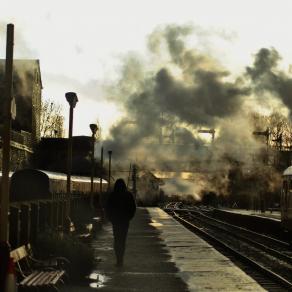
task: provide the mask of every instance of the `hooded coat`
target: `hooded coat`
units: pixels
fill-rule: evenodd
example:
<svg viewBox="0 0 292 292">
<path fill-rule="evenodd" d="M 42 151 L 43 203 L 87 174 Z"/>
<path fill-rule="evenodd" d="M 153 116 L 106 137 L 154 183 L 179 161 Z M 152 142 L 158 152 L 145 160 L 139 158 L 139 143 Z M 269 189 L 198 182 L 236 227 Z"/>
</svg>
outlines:
<svg viewBox="0 0 292 292">
<path fill-rule="evenodd" d="M 134 217 L 136 209 L 136 205 L 135 200 L 131 192 L 128 191 L 126 185 L 122 179 L 118 179 L 115 184 L 114 191 L 110 193 L 106 206 L 106 213 L 108 218 L 113 224 L 126 223 L 130 221 Z"/>
</svg>

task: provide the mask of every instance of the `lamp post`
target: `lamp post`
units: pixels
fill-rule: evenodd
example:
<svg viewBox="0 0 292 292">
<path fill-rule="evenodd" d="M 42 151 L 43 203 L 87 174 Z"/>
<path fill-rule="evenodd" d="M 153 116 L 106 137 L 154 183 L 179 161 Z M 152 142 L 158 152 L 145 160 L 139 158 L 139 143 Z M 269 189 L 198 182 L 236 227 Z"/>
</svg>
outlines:
<svg viewBox="0 0 292 292">
<path fill-rule="evenodd" d="M 102 175 L 103 167 L 103 147 L 101 147 L 101 151 L 100 166 L 100 196 L 102 196 L 102 193 L 103 189 L 102 185 L 103 173 Z"/>
<path fill-rule="evenodd" d="M 112 152 L 110 149 L 108 152 L 109 158 L 109 162 L 108 177 L 108 191 L 110 191 L 111 177 L 111 160 Z"/>
<path fill-rule="evenodd" d="M 132 174 L 133 188 L 134 189 L 132 189 L 135 200 L 136 200 L 137 194 L 137 167 L 135 163 L 133 166 Z"/>
<path fill-rule="evenodd" d="M 89 125 L 92 132 L 92 145 L 91 162 L 91 188 L 90 205 L 93 210 L 93 189 L 94 171 L 94 155 L 95 137 L 96 133 L 98 129 L 98 126 L 95 124 L 91 124 Z"/>
<path fill-rule="evenodd" d="M 70 217 L 70 209 L 71 189 L 71 179 L 72 159 L 72 140 L 73 120 L 73 110 L 75 107 L 78 100 L 77 96 L 75 92 L 67 92 L 65 95 L 66 99 L 68 102 L 70 106 L 69 115 L 69 132 L 68 143 L 67 164 L 67 187 L 66 200 L 65 221 L 66 219 L 65 225 L 66 223 L 65 228 L 68 233 L 70 230 L 70 226 L 71 222 Z"/>
</svg>

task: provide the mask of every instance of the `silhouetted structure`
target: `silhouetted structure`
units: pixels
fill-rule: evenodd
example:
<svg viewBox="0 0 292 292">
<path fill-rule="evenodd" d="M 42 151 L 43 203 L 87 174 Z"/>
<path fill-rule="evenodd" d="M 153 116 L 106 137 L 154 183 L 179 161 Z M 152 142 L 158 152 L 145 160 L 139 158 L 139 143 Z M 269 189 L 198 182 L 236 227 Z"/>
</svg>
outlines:
<svg viewBox="0 0 292 292">
<path fill-rule="evenodd" d="M 14 60 L 13 73 L 13 92 L 14 100 L 12 104 L 14 120 L 12 118 L 11 133 L 11 145 L 12 149 L 11 154 L 11 170 L 18 169 L 28 165 L 29 161 L 29 158 L 33 152 L 33 145 L 40 140 L 40 135 L 41 93 L 42 87 L 40 67 L 38 60 Z M 4 92 L 4 78 L 5 60 L 0 58 L 0 103 L 3 104 Z M 0 107 L 0 134 L 2 134 L 3 126 L 3 107 Z"/>
<path fill-rule="evenodd" d="M 16 116 L 12 123 L 12 130 L 19 132 L 24 131 L 30 133 L 32 142 L 37 142 L 40 138 L 40 120 L 41 98 L 41 93 L 42 87 L 40 67 L 38 60 L 14 60 L 13 77 L 13 93 L 15 100 L 16 112 Z M 0 80 L 3 81 L 5 59 L 0 59 Z M 3 119 L 2 113 L 0 111 L 0 123 L 2 123 Z M 1 93 L 0 100 L 4 97 Z"/>
<path fill-rule="evenodd" d="M 45 170 L 61 172 L 66 173 L 66 168 L 68 145 L 68 138 L 42 138 L 38 145 L 36 146 L 34 155 L 33 156 L 33 163 L 34 167 Z M 72 155 L 72 174 L 78 175 L 91 176 L 91 159 L 90 154 L 92 150 L 92 137 L 88 136 L 73 136 Z M 95 176 L 100 176 L 100 167 L 99 162 L 95 162 Z M 103 174 L 106 174 L 105 170 L 103 169 Z"/>
</svg>

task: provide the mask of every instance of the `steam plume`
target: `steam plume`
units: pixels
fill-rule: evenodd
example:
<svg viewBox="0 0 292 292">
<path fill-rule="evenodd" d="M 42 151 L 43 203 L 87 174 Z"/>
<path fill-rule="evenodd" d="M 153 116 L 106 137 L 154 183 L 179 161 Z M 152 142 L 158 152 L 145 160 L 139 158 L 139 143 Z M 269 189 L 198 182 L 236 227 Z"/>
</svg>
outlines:
<svg viewBox="0 0 292 292">
<path fill-rule="evenodd" d="M 253 157 L 261 152 L 264 145 L 257 140 L 252 133 L 254 129 L 249 117 L 250 111 L 255 109 L 247 101 L 252 100 L 254 106 L 262 101 L 262 92 L 269 92 L 269 98 L 280 101 L 290 109 L 292 105 L 292 80 L 277 68 L 280 56 L 276 50 L 263 48 L 256 54 L 253 66 L 247 67 L 244 75 L 235 78 L 213 58 L 193 48 L 188 45 L 188 38 L 192 33 L 198 34 L 198 27 L 170 25 L 156 30 L 149 37 L 148 43 L 149 55 L 147 61 L 136 55 L 127 56 L 122 71 L 121 78 L 114 88 L 110 88 L 109 95 L 123 107 L 126 117 L 111 128 L 111 137 L 105 145 L 113 150 L 116 158 L 138 160 L 140 164 L 151 169 L 186 171 L 198 172 L 193 179 L 197 182 L 192 194 L 198 197 L 200 192 L 208 190 L 225 194 L 230 191 L 230 173 L 235 165 L 239 165 L 244 175 L 250 175 L 256 169 L 267 167 L 260 161 L 255 163 Z M 212 146 L 207 147 L 196 131 L 203 127 L 216 128 L 216 138 Z M 187 188 L 184 184 L 174 180 L 168 189 L 174 190 L 173 185 L 177 185 L 178 193 Z M 197 174 L 201 172 L 206 172 L 205 177 Z"/>
</svg>

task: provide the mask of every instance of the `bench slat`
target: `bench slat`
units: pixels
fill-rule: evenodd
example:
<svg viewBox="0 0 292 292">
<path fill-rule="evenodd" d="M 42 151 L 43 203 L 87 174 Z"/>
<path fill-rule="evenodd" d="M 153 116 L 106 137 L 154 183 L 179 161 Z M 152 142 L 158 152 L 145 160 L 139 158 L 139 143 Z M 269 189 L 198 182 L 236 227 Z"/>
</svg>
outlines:
<svg viewBox="0 0 292 292">
<path fill-rule="evenodd" d="M 52 279 L 53 286 L 54 284 L 55 286 L 61 277 L 62 279 L 62 276 L 66 273 L 63 271 L 58 271 L 57 276 L 56 274 L 54 279 Z"/>
<path fill-rule="evenodd" d="M 33 278 L 35 277 L 38 272 L 39 271 L 36 271 L 34 272 L 28 276 L 23 279 L 20 283 L 20 285 L 26 285 L 27 283 L 28 282 Z"/>
<path fill-rule="evenodd" d="M 36 280 L 33 284 L 33 286 L 41 286 L 45 284 L 43 283 L 45 283 L 48 276 L 49 275 L 48 272 L 43 272 L 41 276 L 41 277 L 38 278 L 37 281 Z"/>
<path fill-rule="evenodd" d="M 34 286 L 34 283 L 37 282 L 40 277 L 42 277 L 42 276 L 44 272 L 36 271 L 36 272 L 28 276 L 29 279 L 25 284 L 21 283 L 22 286 Z M 33 275 L 32 277 L 30 276 Z"/>
<path fill-rule="evenodd" d="M 28 283 L 30 287 L 31 286 L 35 286 L 35 283 L 39 281 L 39 279 L 43 276 L 44 272 L 40 271 L 39 271 L 32 280 Z"/>
<path fill-rule="evenodd" d="M 57 276 L 59 280 L 58 273 L 54 272 L 50 272 L 50 275 L 49 275 L 45 284 L 48 285 L 54 285 L 54 281 L 53 281 Z"/>
</svg>

